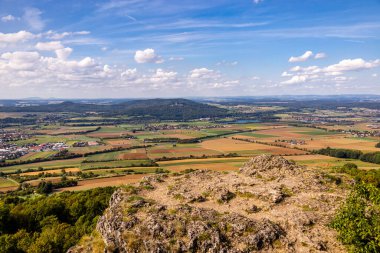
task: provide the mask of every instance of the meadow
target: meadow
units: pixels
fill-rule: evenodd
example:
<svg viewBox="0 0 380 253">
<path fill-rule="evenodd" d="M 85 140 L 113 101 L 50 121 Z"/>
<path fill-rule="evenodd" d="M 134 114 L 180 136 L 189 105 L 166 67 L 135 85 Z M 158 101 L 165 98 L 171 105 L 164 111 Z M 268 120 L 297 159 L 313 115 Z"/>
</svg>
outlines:
<svg viewBox="0 0 380 253">
<path fill-rule="evenodd" d="M 70 175 L 69 178 L 78 180 L 78 185 L 74 187 L 63 188 L 59 191 L 88 189 L 103 186 L 113 186 L 138 181 L 145 175 L 159 173 L 176 173 L 191 169 L 206 169 L 218 171 L 226 171 L 237 170 L 253 156 L 264 154 L 281 155 L 300 164 L 311 168 L 322 169 L 337 166 L 341 166 L 347 162 L 352 162 L 362 169 L 372 169 L 380 166 L 355 160 L 334 158 L 325 156 L 312 154 L 313 150 L 329 147 L 334 148 L 354 148 L 366 152 L 379 151 L 375 146 L 379 139 L 374 138 L 356 138 L 351 135 L 316 128 L 291 126 L 285 123 L 254 123 L 215 125 L 209 122 L 199 121 L 185 122 L 188 127 L 184 129 L 176 127 L 180 123 L 172 122 L 153 124 L 157 127 L 145 129 L 145 124 L 131 124 L 92 126 L 48 125 L 29 131 L 33 135 L 30 139 L 15 141 L 20 145 L 31 143 L 63 142 L 69 147 L 67 152 L 79 156 L 74 158 L 32 162 L 36 159 L 45 159 L 55 155 L 59 151 L 32 152 L 16 160 L 28 163 L 1 167 L 0 171 L 13 178 L 18 176 L 24 179 L 27 184 L 36 185 L 43 180 L 59 182 L 62 175 Z M 9 180 L 7 176 L 0 179 L 0 189 L 6 190 L 13 189 L 18 186 L 17 182 Z M 98 143 L 94 146 L 73 147 L 76 142 L 87 142 Z M 37 178 L 41 173 L 57 175 L 53 177 Z M 174 129 L 166 127 L 161 130 L 162 126 L 170 126 Z M 183 144 L 181 140 L 188 141 Z M 85 173 L 85 177 L 79 173 Z"/>
</svg>

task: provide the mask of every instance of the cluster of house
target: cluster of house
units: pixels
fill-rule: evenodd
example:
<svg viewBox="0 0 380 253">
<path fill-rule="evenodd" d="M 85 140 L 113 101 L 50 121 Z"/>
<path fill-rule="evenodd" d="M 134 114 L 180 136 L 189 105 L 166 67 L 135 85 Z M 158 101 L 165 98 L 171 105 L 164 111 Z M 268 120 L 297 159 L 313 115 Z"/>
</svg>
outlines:
<svg viewBox="0 0 380 253">
<path fill-rule="evenodd" d="M 181 124 L 176 125 L 162 124 L 160 125 L 145 125 L 143 129 L 145 131 L 151 131 L 170 130 L 200 130 L 204 129 L 221 128 L 226 128 L 230 126 L 226 125 L 205 125 L 201 126 L 197 125 Z"/>
<path fill-rule="evenodd" d="M 29 152 L 27 147 L 18 147 L 17 145 L 13 144 L 4 143 L 0 143 L 0 162 L 2 161 L 16 159 L 28 153 Z"/>
<path fill-rule="evenodd" d="M 13 160 L 21 157 L 31 152 L 55 151 L 59 151 L 67 149 L 68 147 L 66 144 L 61 142 L 57 143 L 49 143 L 39 144 L 31 143 L 24 145 L 20 147 L 16 144 L 3 142 L 4 143 L 0 143 L 0 162 L 2 162 L 6 160 Z"/>
<path fill-rule="evenodd" d="M 16 141 L 21 140 L 28 139 L 32 136 L 29 134 L 27 134 L 20 131 L 8 131 L 0 130 L 0 144 L 3 143 L 12 141 Z"/>
<path fill-rule="evenodd" d="M 341 130 L 341 132 L 353 135 L 355 137 L 361 138 L 372 137 L 380 137 L 380 131 L 366 131 L 350 130 Z"/>
<path fill-rule="evenodd" d="M 99 145 L 99 143 L 95 141 L 90 141 L 88 142 L 85 141 L 81 142 L 77 142 L 73 144 L 73 147 L 84 147 L 91 146 L 95 146 Z"/>
<path fill-rule="evenodd" d="M 276 144 L 277 142 L 288 143 L 292 145 L 306 145 L 306 141 L 304 140 L 291 139 L 289 140 L 275 140 Z"/>
<path fill-rule="evenodd" d="M 35 152 L 52 151 L 60 151 L 68 148 L 68 146 L 64 143 L 62 142 L 52 143 L 48 142 L 50 143 L 45 143 L 37 145 L 36 143 L 34 146 L 29 147 L 29 151 L 31 152 Z"/>
</svg>

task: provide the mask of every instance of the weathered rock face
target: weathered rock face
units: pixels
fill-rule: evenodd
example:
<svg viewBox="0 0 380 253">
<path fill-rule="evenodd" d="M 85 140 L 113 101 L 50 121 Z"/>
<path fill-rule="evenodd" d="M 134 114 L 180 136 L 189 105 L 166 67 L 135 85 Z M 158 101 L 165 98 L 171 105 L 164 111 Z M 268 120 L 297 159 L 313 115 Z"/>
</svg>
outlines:
<svg viewBox="0 0 380 253">
<path fill-rule="evenodd" d="M 97 230 L 101 235 L 106 245 L 104 252 L 234 252 L 346 252 L 337 240 L 335 232 L 327 226 L 330 220 L 346 194 L 344 189 L 328 182 L 320 173 L 300 167 L 284 158 L 264 155 L 252 159 L 241 168 L 239 172 L 222 173 L 203 170 L 177 176 L 158 176 L 148 177 L 137 185 L 124 187 L 115 192 L 110 201 L 110 206 L 98 222 Z M 83 247 L 72 248 L 70 252 L 86 252 Z"/>
<path fill-rule="evenodd" d="M 290 175 L 295 175 L 301 172 L 302 168 L 294 163 L 283 158 L 284 157 L 269 155 L 262 155 L 253 158 L 244 165 L 240 170 L 241 173 L 250 176 L 261 175 L 262 173 L 266 176 L 275 177 L 275 178 L 282 177 Z"/>
</svg>

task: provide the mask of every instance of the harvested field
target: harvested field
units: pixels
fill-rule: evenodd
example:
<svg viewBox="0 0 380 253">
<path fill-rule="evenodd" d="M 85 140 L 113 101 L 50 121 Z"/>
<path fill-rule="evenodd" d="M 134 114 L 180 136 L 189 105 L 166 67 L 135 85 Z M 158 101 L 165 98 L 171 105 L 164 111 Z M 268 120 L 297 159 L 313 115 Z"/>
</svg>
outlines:
<svg viewBox="0 0 380 253">
<path fill-rule="evenodd" d="M 129 147 L 137 145 L 141 145 L 141 143 L 135 140 L 121 139 L 109 139 L 111 140 L 106 140 L 106 143 L 112 146 L 117 147 Z"/>
<path fill-rule="evenodd" d="M 49 182 L 49 181 L 53 183 L 57 183 L 61 181 L 61 177 L 48 177 L 50 178 L 45 178 L 27 181 L 24 182 L 27 183 L 33 186 L 37 186 L 41 181 L 44 181 Z"/>
<path fill-rule="evenodd" d="M 142 149 L 136 149 L 125 152 L 120 152 L 117 157 L 118 160 L 136 160 L 143 159 L 141 160 L 148 159 L 148 157 L 146 153 L 145 149 L 141 148 Z"/>
<path fill-rule="evenodd" d="M 304 161 L 321 160 L 333 160 L 336 158 L 322 155 L 301 155 L 299 156 L 290 156 L 286 157 L 286 159 L 296 161 Z"/>
<path fill-rule="evenodd" d="M 234 140 L 230 138 L 222 138 L 220 139 L 209 140 L 202 142 L 201 146 L 206 149 L 209 149 L 227 153 L 231 153 L 235 152 L 239 154 L 246 155 L 251 155 L 263 153 L 273 154 L 280 155 L 305 154 L 306 152 L 299 150 L 287 148 L 272 146 L 261 144 L 242 141 L 238 140 Z"/>
<path fill-rule="evenodd" d="M 184 164 L 189 163 L 187 164 L 193 163 L 193 164 L 209 162 L 212 163 L 234 162 L 244 162 L 249 160 L 249 158 L 236 157 L 232 157 L 230 158 L 217 158 L 197 159 L 189 159 L 181 160 L 165 161 L 159 162 L 157 163 L 161 166 L 168 166 L 178 164 Z"/>
<path fill-rule="evenodd" d="M 115 186 L 119 186 L 123 185 L 137 182 L 141 180 L 145 175 L 141 174 L 138 174 L 134 175 L 129 175 L 117 177 L 105 178 L 100 178 L 88 180 L 79 181 L 78 186 L 65 188 L 58 189 L 58 191 L 73 191 L 86 190 L 95 188 L 100 187 Z"/>
<path fill-rule="evenodd" d="M 352 137 L 348 138 L 340 137 L 334 137 L 330 138 L 320 138 L 311 140 L 306 142 L 306 143 L 307 144 L 302 146 L 304 147 L 311 150 L 315 150 L 328 147 L 334 148 L 351 149 L 355 149 L 360 150 L 364 152 L 369 152 L 380 151 L 378 150 L 380 149 L 375 147 L 377 141 L 373 140 L 368 140 L 357 138 Z"/>
<path fill-rule="evenodd" d="M 326 135 L 330 136 L 333 135 L 338 135 L 335 133 L 327 132 L 323 130 L 310 128 L 292 127 L 284 127 L 282 128 L 270 129 L 257 131 L 254 134 L 263 136 L 261 137 L 262 138 L 270 138 L 275 139 L 282 138 L 280 139 L 295 138 L 305 138 L 309 137 L 313 138 L 317 136 L 321 136 Z M 270 137 L 263 137 L 266 135 L 272 136 Z"/>
<path fill-rule="evenodd" d="M 126 134 L 130 134 L 130 132 L 126 131 L 122 131 L 124 132 L 96 132 L 85 135 L 94 138 L 119 138 L 124 135 Z"/>
<path fill-rule="evenodd" d="M 28 172 L 22 173 L 19 175 L 24 176 L 28 176 L 37 175 L 41 173 L 49 173 L 53 174 L 55 173 L 60 174 L 62 171 L 62 169 L 57 169 L 59 170 L 48 170 L 40 171 Z M 81 170 L 78 168 L 67 168 L 63 170 L 65 170 L 65 172 L 78 172 Z"/>
<path fill-rule="evenodd" d="M 162 145 L 151 148 L 148 149 L 148 156 L 152 159 L 164 157 L 187 157 L 191 155 L 194 156 L 200 156 L 207 155 L 205 156 L 214 155 L 219 155 L 223 153 L 215 150 L 207 149 L 203 148 L 198 145 L 195 145 L 191 144 L 189 145 L 179 145 L 175 147 L 171 145 Z"/>
<path fill-rule="evenodd" d="M 179 172 L 183 171 L 187 169 L 201 169 L 217 171 L 237 171 L 242 164 L 243 163 L 233 163 L 235 164 L 229 163 L 217 163 L 213 164 L 212 163 L 208 164 L 197 164 L 179 165 L 165 166 L 164 168 L 169 170 L 173 172 Z"/>
</svg>

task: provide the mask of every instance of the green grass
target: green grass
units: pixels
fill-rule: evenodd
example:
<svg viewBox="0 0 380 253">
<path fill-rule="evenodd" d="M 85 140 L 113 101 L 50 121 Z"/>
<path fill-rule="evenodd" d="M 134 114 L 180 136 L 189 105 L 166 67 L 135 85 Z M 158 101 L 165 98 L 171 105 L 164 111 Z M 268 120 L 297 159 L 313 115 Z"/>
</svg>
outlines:
<svg viewBox="0 0 380 253">
<path fill-rule="evenodd" d="M 0 188 L 8 187 L 17 186 L 19 185 L 16 182 L 9 180 L 5 178 L 1 178 L 0 176 Z"/>
<path fill-rule="evenodd" d="M 150 164 L 152 162 L 149 160 L 118 160 L 120 161 L 102 162 L 86 163 L 82 163 L 80 167 L 82 170 L 86 170 L 93 169 L 108 167 L 112 168 L 135 167 L 143 167 Z"/>
<path fill-rule="evenodd" d="M 360 168 L 364 169 L 370 167 L 368 168 L 379 167 L 380 170 L 380 165 L 375 164 L 353 159 L 347 159 L 335 158 L 337 159 L 314 160 L 296 161 L 298 164 L 303 165 L 309 165 L 309 166 L 321 164 L 329 164 L 332 166 L 342 166 L 347 163 L 350 162 L 350 163 L 354 163 Z"/>
<path fill-rule="evenodd" d="M 11 172 L 18 171 L 16 170 L 20 169 L 23 171 L 29 168 L 32 169 L 37 169 L 40 167 L 42 167 L 46 169 L 52 169 L 64 167 L 68 168 L 69 167 L 75 168 L 79 168 L 82 160 L 84 159 L 82 158 L 76 158 L 74 159 L 59 160 L 43 162 L 28 164 L 18 165 L 6 167 L 2 167 L 1 166 L 0 171 L 5 172 Z"/>
<path fill-rule="evenodd" d="M 59 152 L 57 151 L 47 151 L 43 152 L 36 152 L 31 155 L 24 156 L 16 160 L 17 161 L 32 160 L 40 158 L 46 158 L 55 154 Z M 7 161 L 10 162 L 12 161 Z"/>
<path fill-rule="evenodd" d="M 96 161 L 113 160 L 119 160 L 117 159 L 120 154 L 124 153 L 126 152 L 120 151 L 115 151 L 117 152 L 112 152 L 100 154 L 93 155 L 86 158 L 86 161 Z"/>
<path fill-rule="evenodd" d="M 92 172 L 97 175 L 106 176 L 104 175 L 115 174 L 125 174 L 124 170 L 133 170 L 134 172 L 141 173 L 145 174 L 154 173 L 158 167 L 132 167 L 128 168 L 121 168 L 103 169 L 99 169 L 89 170 Z M 85 171 L 88 172 L 90 171 Z"/>
</svg>

